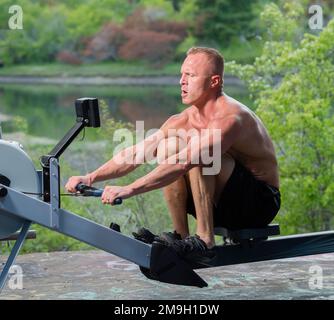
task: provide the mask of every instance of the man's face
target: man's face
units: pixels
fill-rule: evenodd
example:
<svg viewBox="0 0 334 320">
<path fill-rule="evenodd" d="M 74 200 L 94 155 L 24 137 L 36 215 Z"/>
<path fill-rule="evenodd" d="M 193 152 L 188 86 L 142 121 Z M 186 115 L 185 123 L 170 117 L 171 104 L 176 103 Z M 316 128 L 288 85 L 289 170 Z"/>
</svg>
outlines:
<svg viewBox="0 0 334 320">
<path fill-rule="evenodd" d="M 206 55 L 202 53 L 188 55 L 184 61 L 181 68 L 181 80 L 180 78 L 181 91 L 182 103 L 189 105 L 200 103 L 206 98 L 210 91 L 211 78 L 212 72 L 212 68 L 210 64 Z"/>
</svg>

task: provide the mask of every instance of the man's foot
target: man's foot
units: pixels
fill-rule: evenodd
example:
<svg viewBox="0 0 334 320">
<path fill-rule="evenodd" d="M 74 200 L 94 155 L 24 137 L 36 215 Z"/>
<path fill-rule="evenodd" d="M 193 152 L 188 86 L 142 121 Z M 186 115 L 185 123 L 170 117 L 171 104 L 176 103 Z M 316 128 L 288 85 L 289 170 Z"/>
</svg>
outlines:
<svg viewBox="0 0 334 320">
<path fill-rule="evenodd" d="M 160 236 L 154 234 L 147 229 L 143 228 L 140 228 L 137 233 L 133 231 L 133 236 L 138 240 L 146 243 L 151 244 L 155 241 L 161 242 L 167 245 L 171 245 L 174 241 L 177 241 L 182 239 L 180 233 L 179 235 L 176 231 L 170 232 L 163 232 Z"/>
<path fill-rule="evenodd" d="M 154 234 L 147 229 L 143 228 L 141 228 L 136 232 L 134 232 L 132 233 L 135 238 L 136 239 L 143 242 L 150 244 L 151 244 L 156 240 L 158 236 Z"/>
<path fill-rule="evenodd" d="M 182 239 L 181 235 L 174 230 L 173 232 L 164 232 L 158 237 L 163 240 L 164 240 L 170 244 L 174 243 L 175 241 L 182 240 Z"/>
<path fill-rule="evenodd" d="M 201 262 L 208 261 L 214 258 L 215 254 L 214 250 L 208 248 L 205 242 L 197 235 L 193 236 L 190 236 L 182 240 L 174 241 L 171 245 L 180 257 L 193 262 Z"/>
</svg>

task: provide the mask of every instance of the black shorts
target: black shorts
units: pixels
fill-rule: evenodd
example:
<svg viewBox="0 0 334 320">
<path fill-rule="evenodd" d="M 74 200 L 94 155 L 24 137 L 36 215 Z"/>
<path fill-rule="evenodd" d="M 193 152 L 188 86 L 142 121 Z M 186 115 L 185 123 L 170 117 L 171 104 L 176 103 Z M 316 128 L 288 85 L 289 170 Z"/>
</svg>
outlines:
<svg viewBox="0 0 334 320">
<path fill-rule="evenodd" d="M 251 172 L 235 160 L 235 166 L 233 171 L 223 190 L 219 203 L 215 206 L 213 211 L 215 227 L 225 227 L 230 229 L 259 228 L 267 226 L 275 217 L 280 209 L 281 201 L 281 197 L 279 189 L 255 178 Z M 196 218 L 196 213 L 194 203 L 192 197 L 188 197 L 187 206 L 187 212 Z"/>
</svg>

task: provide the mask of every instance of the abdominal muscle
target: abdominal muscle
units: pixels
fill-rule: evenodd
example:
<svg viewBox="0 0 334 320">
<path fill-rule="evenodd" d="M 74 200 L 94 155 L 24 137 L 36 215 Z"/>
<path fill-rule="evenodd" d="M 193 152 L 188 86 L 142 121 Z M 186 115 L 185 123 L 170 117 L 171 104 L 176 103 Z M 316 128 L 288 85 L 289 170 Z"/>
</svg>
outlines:
<svg viewBox="0 0 334 320">
<path fill-rule="evenodd" d="M 263 157 L 259 158 L 254 158 L 243 155 L 231 149 L 227 152 L 235 161 L 237 161 L 251 172 L 256 179 L 263 181 L 272 186 L 279 188 L 279 184 L 278 167 L 277 162 L 275 158 L 269 154 Z"/>
</svg>

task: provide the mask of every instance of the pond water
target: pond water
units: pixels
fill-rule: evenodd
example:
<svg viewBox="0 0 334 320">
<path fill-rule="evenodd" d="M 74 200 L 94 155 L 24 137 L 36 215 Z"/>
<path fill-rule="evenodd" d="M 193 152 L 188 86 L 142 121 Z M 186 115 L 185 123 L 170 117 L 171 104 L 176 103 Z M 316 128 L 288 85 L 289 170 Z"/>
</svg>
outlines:
<svg viewBox="0 0 334 320">
<path fill-rule="evenodd" d="M 95 97 L 106 102 L 109 107 L 111 115 L 117 120 L 134 123 L 140 120 L 145 120 L 145 131 L 152 128 L 159 128 L 169 116 L 183 110 L 185 106 L 181 103 L 179 86 L 112 86 L 42 85 L 2 84 L 0 88 L 0 118 L 4 134 L 17 130 L 18 123 L 25 126 L 25 132 L 31 136 L 57 139 L 61 138 L 64 134 L 73 124 L 75 117 L 74 103 L 77 98 L 84 97 Z M 251 107 L 246 89 L 239 86 L 231 86 L 227 85 L 224 92 Z M 88 139 L 95 139 L 88 134 Z"/>
</svg>

